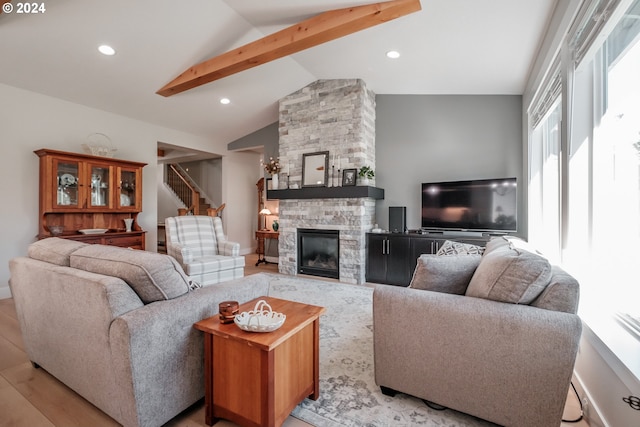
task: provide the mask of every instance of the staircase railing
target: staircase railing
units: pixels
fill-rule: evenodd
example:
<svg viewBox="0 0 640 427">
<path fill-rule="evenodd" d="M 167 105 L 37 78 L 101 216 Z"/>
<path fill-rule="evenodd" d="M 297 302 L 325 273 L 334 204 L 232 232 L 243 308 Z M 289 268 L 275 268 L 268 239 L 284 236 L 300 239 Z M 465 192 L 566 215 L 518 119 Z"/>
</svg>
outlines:
<svg viewBox="0 0 640 427">
<path fill-rule="evenodd" d="M 184 177 L 182 175 L 174 165 L 168 163 L 167 167 L 166 180 L 167 185 L 173 190 L 176 195 L 184 204 L 188 208 L 183 208 L 179 209 L 179 215 L 185 215 L 190 212 L 194 215 L 199 215 L 199 204 L 200 194 L 188 180 Z"/>
</svg>

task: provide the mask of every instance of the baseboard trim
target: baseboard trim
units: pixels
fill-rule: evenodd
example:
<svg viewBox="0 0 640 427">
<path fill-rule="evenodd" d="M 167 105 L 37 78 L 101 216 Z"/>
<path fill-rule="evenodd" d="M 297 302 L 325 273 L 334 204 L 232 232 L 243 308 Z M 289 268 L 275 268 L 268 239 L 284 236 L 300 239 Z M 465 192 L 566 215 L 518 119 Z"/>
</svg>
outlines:
<svg viewBox="0 0 640 427">
<path fill-rule="evenodd" d="M 241 256 L 248 255 L 254 253 L 256 253 L 256 247 L 251 247 L 253 248 L 240 248 L 239 253 L 239 255 L 243 255 Z"/>
</svg>

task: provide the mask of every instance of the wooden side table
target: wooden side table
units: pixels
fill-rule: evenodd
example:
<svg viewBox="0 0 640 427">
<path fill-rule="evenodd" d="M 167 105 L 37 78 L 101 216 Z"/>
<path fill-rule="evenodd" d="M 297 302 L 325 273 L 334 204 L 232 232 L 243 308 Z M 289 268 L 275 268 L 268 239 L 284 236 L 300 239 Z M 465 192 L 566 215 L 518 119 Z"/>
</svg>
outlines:
<svg viewBox="0 0 640 427">
<path fill-rule="evenodd" d="M 205 423 L 210 426 L 223 418 L 243 426 L 258 427 L 280 427 L 297 404 L 307 397 L 316 400 L 319 396 L 319 318 L 326 308 L 268 297 L 261 297 L 240 306 L 240 312 L 252 310 L 258 300 L 263 299 L 276 311 L 288 316 L 283 326 L 274 332 L 264 333 L 243 331 L 234 324 L 221 324 L 218 315 L 193 324 L 195 328 L 205 332 Z"/>
<path fill-rule="evenodd" d="M 258 260 L 255 266 L 257 266 L 261 263 L 270 263 L 265 258 L 265 239 L 274 239 L 277 241 L 279 237 L 279 233 L 274 231 L 266 230 L 257 230 L 256 233 L 256 238 L 258 241 L 258 245 L 257 252 L 259 256 Z"/>
</svg>

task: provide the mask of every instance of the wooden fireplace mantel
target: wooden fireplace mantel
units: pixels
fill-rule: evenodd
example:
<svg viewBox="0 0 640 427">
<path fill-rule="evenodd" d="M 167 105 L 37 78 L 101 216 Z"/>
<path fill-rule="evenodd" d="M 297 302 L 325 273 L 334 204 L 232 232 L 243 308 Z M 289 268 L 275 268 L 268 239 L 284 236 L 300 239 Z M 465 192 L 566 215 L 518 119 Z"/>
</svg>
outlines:
<svg viewBox="0 0 640 427">
<path fill-rule="evenodd" d="M 309 187 L 297 189 L 289 189 L 267 190 L 267 199 L 272 200 L 297 199 L 317 199 L 340 198 L 372 198 L 378 200 L 384 199 L 384 189 L 368 186 L 343 186 L 341 187 Z"/>
</svg>

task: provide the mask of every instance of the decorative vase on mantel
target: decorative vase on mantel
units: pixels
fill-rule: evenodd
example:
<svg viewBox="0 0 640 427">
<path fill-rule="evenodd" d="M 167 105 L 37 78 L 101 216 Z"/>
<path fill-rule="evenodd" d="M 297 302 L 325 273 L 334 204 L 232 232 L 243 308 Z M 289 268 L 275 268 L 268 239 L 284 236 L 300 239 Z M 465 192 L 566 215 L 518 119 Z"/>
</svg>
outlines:
<svg viewBox="0 0 640 427">
<path fill-rule="evenodd" d="M 361 178 L 359 178 L 359 185 L 362 186 L 370 186 L 370 179 L 365 177 Z"/>
<path fill-rule="evenodd" d="M 277 232 L 279 228 L 279 224 L 278 220 L 273 220 L 272 225 L 273 231 L 276 232 Z"/>
<path fill-rule="evenodd" d="M 360 168 L 358 172 L 359 181 L 361 186 L 370 186 L 375 174 L 374 170 L 370 167 L 365 165 Z"/>
<path fill-rule="evenodd" d="M 275 190 L 279 188 L 278 175 L 281 169 L 281 164 L 280 166 L 279 158 L 274 159 L 273 157 L 270 157 L 268 162 L 264 164 L 264 169 L 267 173 L 271 175 L 272 179 L 271 185 L 271 189 Z"/>
</svg>

